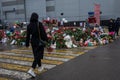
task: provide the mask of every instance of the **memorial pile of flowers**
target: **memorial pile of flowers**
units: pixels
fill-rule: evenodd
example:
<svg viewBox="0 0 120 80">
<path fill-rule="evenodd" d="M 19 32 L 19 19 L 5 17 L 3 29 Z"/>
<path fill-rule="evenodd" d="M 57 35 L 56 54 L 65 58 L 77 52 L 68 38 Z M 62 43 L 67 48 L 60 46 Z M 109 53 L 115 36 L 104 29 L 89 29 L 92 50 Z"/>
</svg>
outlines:
<svg viewBox="0 0 120 80">
<path fill-rule="evenodd" d="M 1 30 L 0 33 L 1 40 L 0 41 L 3 43 L 7 43 L 13 45 L 25 45 L 26 35 L 26 30 L 16 31 L 13 33 L 11 33 L 11 32 L 7 30 L 8 31 Z"/>
<path fill-rule="evenodd" d="M 49 46 L 54 45 L 54 48 L 69 48 L 80 47 L 89 46 L 93 46 L 104 45 L 109 43 L 113 41 L 114 39 L 114 33 L 108 33 L 102 32 L 98 29 L 94 28 L 93 30 L 88 28 L 85 29 L 81 28 L 76 27 L 78 28 L 72 27 L 61 27 L 59 28 L 50 32 L 52 33 L 48 35 L 52 36 L 51 37 L 49 41 L 49 43 L 50 41 Z"/>
<path fill-rule="evenodd" d="M 2 30 L 0 30 L 0 42 L 4 36 L 4 31 Z"/>
<path fill-rule="evenodd" d="M 83 47 L 88 46 L 95 46 L 109 44 L 107 43 L 113 42 L 113 41 L 115 38 L 115 34 L 114 32 L 106 33 L 102 31 L 95 27 L 94 29 L 87 28 L 83 27 L 84 28 L 76 27 L 52 27 L 48 28 L 47 26 L 46 31 L 48 38 L 48 42 L 46 46 L 46 47 L 52 49 L 50 50 L 54 49 L 69 48 Z M 11 31 L 6 31 L 0 30 L 0 41 L 5 42 L 3 43 L 7 42 L 12 45 L 25 45 L 26 35 L 26 30 L 16 31 L 13 33 L 9 32 Z M 52 24 L 51 22 L 50 24 Z"/>
</svg>

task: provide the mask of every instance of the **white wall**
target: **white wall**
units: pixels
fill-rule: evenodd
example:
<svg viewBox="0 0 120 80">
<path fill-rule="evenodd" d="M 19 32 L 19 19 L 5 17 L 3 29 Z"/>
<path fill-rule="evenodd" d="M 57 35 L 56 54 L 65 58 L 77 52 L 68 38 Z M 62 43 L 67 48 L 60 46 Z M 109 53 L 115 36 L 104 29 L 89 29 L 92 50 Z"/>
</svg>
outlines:
<svg viewBox="0 0 120 80">
<path fill-rule="evenodd" d="M 73 20 L 79 20 L 78 15 L 79 17 L 79 5 L 78 0 L 56 0 L 56 17 L 60 17 L 58 18 L 64 17 L 68 20 L 72 19 Z M 62 16 L 59 14 L 64 13 L 64 15 Z"/>
<path fill-rule="evenodd" d="M 0 19 L 2 19 L 2 11 L 1 4 L 1 0 L 0 1 Z"/>
<path fill-rule="evenodd" d="M 114 4 L 115 8 L 114 6 L 114 13 L 116 18 L 119 17 L 120 17 L 120 0 L 116 0 L 116 2 Z"/>
<path fill-rule="evenodd" d="M 102 0 L 56 0 L 56 17 L 61 17 L 60 13 L 62 12 L 64 13 L 63 17 L 65 17 L 71 21 L 71 20 L 75 21 L 73 20 L 85 20 L 88 16 L 88 12 L 93 11 L 94 11 L 94 4 L 97 3 L 101 5 L 101 9 L 102 13 L 101 18 L 104 19 L 109 19 L 110 17 L 114 17 L 114 6 L 113 8 L 114 4 L 114 0 L 108 0 L 110 1 Z"/>
<path fill-rule="evenodd" d="M 88 12 L 93 11 L 94 11 L 94 3 L 97 3 L 101 5 L 101 9 L 102 13 L 101 15 L 101 19 L 106 19 L 104 20 L 112 18 L 120 17 L 120 11 L 119 7 L 120 0 L 55 0 L 46 2 L 46 0 L 26 0 L 26 11 L 27 19 L 28 21 L 30 17 L 32 13 L 33 12 L 37 12 L 39 14 L 40 20 L 43 18 L 45 18 L 49 16 L 55 18 L 57 18 L 59 21 L 63 16 L 64 17 L 69 21 L 75 21 L 86 20 L 84 19 L 88 18 Z M 46 12 L 46 6 L 55 6 L 55 11 L 51 12 Z M 0 0 L 0 4 L 3 1 L 15 1 L 13 0 Z M 23 6 L 17 6 L 17 8 L 23 8 Z M 12 8 L 13 6 L 9 7 L 6 8 L 8 9 Z M 62 16 L 61 17 L 61 13 L 64 13 L 64 15 Z M 20 16 L 19 14 L 17 18 L 20 17 Z M 4 9 L 6 9 L 5 6 Z M 22 14 L 21 17 L 22 16 L 23 16 Z"/>
<path fill-rule="evenodd" d="M 27 17 L 28 21 L 30 17 L 33 12 L 35 12 L 39 14 L 39 17 L 41 21 L 42 17 L 46 17 L 46 1 L 44 0 L 26 0 L 26 7 Z"/>
<path fill-rule="evenodd" d="M 88 12 L 90 11 L 94 11 L 94 4 L 96 3 L 101 5 L 101 9 L 102 13 L 101 18 L 104 19 L 108 19 L 108 17 L 113 16 L 113 2 L 114 4 L 113 0 L 105 1 L 107 0 L 81 0 L 80 3 L 80 9 L 81 13 L 80 11 L 81 15 L 82 16 L 86 17 Z"/>
<path fill-rule="evenodd" d="M 15 11 L 13 11 L 14 8 L 15 10 L 24 10 L 24 5 L 22 4 L 21 5 L 11 5 L 11 6 L 4 6 L 4 7 L 1 7 L 1 10 L 2 12 L 1 13 L 2 14 L 1 17 L 4 20 L 8 22 L 15 22 L 17 19 L 18 21 L 24 21 L 25 20 L 25 15 L 24 14 L 17 14 L 17 13 L 15 13 Z M 15 0 L 0 0 L 0 3 L 2 3 L 2 2 L 6 2 L 6 1 L 15 1 Z M 7 12 L 6 15 L 4 13 L 5 13 L 5 11 L 11 11 L 11 12 Z M 7 18 L 7 20 L 5 18 Z M 1 4 L 0 4 L 1 5 Z M 6 17 L 5 17 L 6 16 Z"/>
<path fill-rule="evenodd" d="M 46 12 L 46 17 L 55 18 L 56 18 L 56 11 L 51 11 L 53 12 Z M 46 7 L 51 6 L 56 6 L 56 1 L 52 0 L 54 1 L 47 1 L 46 3 Z M 55 10 L 56 10 L 56 9 L 55 8 Z"/>
</svg>

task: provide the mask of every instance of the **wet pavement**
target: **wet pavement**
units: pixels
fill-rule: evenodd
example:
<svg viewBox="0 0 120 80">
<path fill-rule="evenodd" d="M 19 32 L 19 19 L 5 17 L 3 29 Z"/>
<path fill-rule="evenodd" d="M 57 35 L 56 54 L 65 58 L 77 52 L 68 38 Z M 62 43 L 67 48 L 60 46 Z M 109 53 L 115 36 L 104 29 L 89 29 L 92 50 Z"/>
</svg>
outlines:
<svg viewBox="0 0 120 80">
<path fill-rule="evenodd" d="M 0 52 L 3 51 L 15 49 L 22 47 L 23 46 L 12 45 L 5 43 L 0 43 Z"/>
<path fill-rule="evenodd" d="M 3 44 L 0 44 L 0 80 L 29 80 L 30 76 L 31 75 L 27 74 L 28 69 L 30 68 L 33 60 L 33 57 L 31 47 L 30 48 L 26 48 L 23 46 L 19 46 Z M 46 73 L 46 72 L 55 67 L 63 64 L 64 63 L 65 63 L 77 57 L 78 56 L 83 55 L 83 54 L 91 49 L 93 49 L 96 47 L 88 47 L 84 48 L 80 48 L 66 49 L 52 50 L 54 51 L 50 52 L 46 50 L 45 51 L 45 55 L 43 60 L 42 61 L 43 66 L 44 64 L 45 69 L 40 73 L 37 70 L 36 68 L 35 72 L 39 77 L 39 74 Z"/>
<path fill-rule="evenodd" d="M 13 45 L 9 45 L 9 46 L 4 44 L 0 44 L 0 80 L 120 80 L 120 75 L 119 77 L 120 71 L 120 46 L 120 40 L 119 38 L 114 41 L 114 42 L 104 46 L 92 47 L 79 48 L 67 49 L 55 50 L 51 52 L 47 52 L 49 51 L 45 50 L 45 56 L 42 62 L 45 67 L 45 68 L 40 74 L 36 69 L 35 72 L 37 75 L 38 76 L 34 79 L 30 79 L 30 75 L 29 75 L 26 73 L 30 67 L 32 63 L 33 59 L 32 52 L 31 48 L 26 49 L 25 47 L 17 46 Z"/>
<path fill-rule="evenodd" d="M 65 63 L 55 67 L 51 69 L 46 72 L 39 75 L 38 76 L 35 80 L 120 80 L 120 39 L 115 40 L 114 42 L 104 46 L 100 46 L 92 50 L 90 50 L 83 55 L 77 57 Z M 28 80 L 30 80 L 29 78 Z"/>
</svg>

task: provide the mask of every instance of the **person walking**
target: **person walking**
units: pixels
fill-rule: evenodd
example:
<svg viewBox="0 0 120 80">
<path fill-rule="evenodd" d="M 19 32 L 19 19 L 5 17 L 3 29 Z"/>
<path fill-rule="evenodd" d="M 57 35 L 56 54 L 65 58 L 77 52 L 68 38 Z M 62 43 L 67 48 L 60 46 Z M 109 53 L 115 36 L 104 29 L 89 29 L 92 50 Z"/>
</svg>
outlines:
<svg viewBox="0 0 120 80">
<path fill-rule="evenodd" d="M 114 32 L 115 30 L 115 26 L 114 21 L 115 20 L 111 19 L 109 20 L 108 29 L 109 32 Z"/>
<path fill-rule="evenodd" d="M 115 22 L 115 32 L 118 37 L 119 35 L 119 31 L 120 23 L 120 19 L 119 16 Z"/>
<path fill-rule="evenodd" d="M 44 68 L 42 64 L 41 63 L 41 59 L 43 59 L 44 53 L 44 46 L 39 46 L 38 42 L 39 44 L 39 38 L 40 36 L 42 40 L 48 42 L 47 34 L 46 33 L 42 23 L 41 22 L 40 23 L 38 19 L 39 17 L 37 13 L 32 13 L 30 20 L 30 22 L 27 27 L 27 31 L 26 42 L 26 47 L 29 47 L 30 41 L 31 43 L 32 49 L 34 57 L 34 60 L 31 67 L 28 71 L 29 74 L 33 77 L 37 76 L 36 75 L 34 72 L 34 68 L 35 70 L 38 65 L 38 71 L 42 71 Z"/>
</svg>

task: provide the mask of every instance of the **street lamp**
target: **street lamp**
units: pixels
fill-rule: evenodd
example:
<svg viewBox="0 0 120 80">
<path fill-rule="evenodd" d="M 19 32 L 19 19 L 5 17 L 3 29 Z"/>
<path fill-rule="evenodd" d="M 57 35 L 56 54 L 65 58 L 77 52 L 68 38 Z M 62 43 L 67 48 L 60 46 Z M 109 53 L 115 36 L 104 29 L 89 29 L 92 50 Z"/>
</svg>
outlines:
<svg viewBox="0 0 120 80">
<path fill-rule="evenodd" d="M 26 0 L 24 0 L 24 11 L 25 19 L 25 23 L 27 21 L 26 10 Z"/>
<path fill-rule="evenodd" d="M 61 15 L 61 16 L 60 25 L 60 26 L 64 26 L 64 23 L 62 19 L 64 14 L 63 12 L 59 14 Z"/>
<path fill-rule="evenodd" d="M 2 6 L 0 6 L 1 7 L 0 10 L 0 18 L 2 21 L 3 17 L 2 19 L 3 13 Z"/>
</svg>

